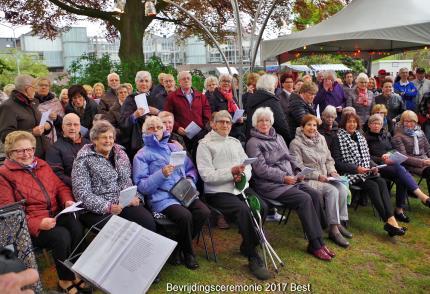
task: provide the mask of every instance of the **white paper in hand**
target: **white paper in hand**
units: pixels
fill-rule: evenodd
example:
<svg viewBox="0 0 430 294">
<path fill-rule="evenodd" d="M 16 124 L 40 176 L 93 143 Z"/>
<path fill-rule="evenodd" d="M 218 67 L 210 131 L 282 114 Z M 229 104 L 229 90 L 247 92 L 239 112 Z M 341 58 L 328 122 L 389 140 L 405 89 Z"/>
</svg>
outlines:
<svg viewBox="0 0 430 294">
<path fill-rule="evenodd" d="M 179 151 L 175 152 L 172 152 L 170 156 L 170 160 L 169 164 L 176 166 L 180 166 L 184 165 L 186 157 L 186 151 Z"/>
<path fill-rule="evenodd" d="M 243 109 L 237 109 L 234 114 L 233 118 L 232 119 L 232 123 L 236 123 L 243 115 L 245 110 Z"/>
<path fill-rule="evenodd" d="M 381 165 L 377 165 L 376 168 L 380 169 L 386 167 L 387 165 L 388 164 L 383 164 Z"/>
<path fill-rule="evenodd" d="M 61 215 L 66 213 L 70 213 L 82 210 L 83 208 L 78 207 L 78 206 L 83 203 L 80 201 L 73 204 L 72 205 L 67 207 L 60 212 L 55 216 L 55 220 L 56 219 Z"/>
<path fill-rule="evenodd" d="M 319 103 L 316 108 L 316 115 L 319 120 L 320 118 L 320 108 Z"/>
<path fill-rule="evenodd" d="M 131 201 L 136 197 L 137 191 L 137 186 L 132 186 L 125 189 L 120 192 L 119 201 L 119 205 L 123 206 L 121 207 L 126 207 L 130 205 Z"/>
<path fill-rule="evenodd" d="M 245 165 L 249 165 L 255 162 L 256 160 L 257 162 L 257 158 L 248 158 L 244 160 L 242 164 Z"/>
<path fill-rule="evenodd" d="M 395 152 L 391 154 L 390 153 L 389 159 L 396 163 L 402 164 L 400 163 L 402 163 L 408 159 L 408 157 L 397 151 Z"/>
<path fill-rule="evenodd" d="M 42 116 L 40 121 L 39 126 L 44 126 L 47 121 L 49 120 L 49 116 L 51 112 L 51 110 L 46 110 L 48 111 L 42 112 Z"/>
<path fill-rule="evenodd" d="M 193 121 L 185 128 L 186 136 L 190 139 L 191 139 L 201 131 L 201 128 Z"/>
<path fill-rule="evenodd" d="M 302 171 L 299 172 L 296 176 L 298 177 L 305 176 L 315 171 L 316 170 L 311 168 L 305 167 L 304 167 Z"/>
<path fill-rule="evenodd" d="M 136 95 L 135 98 L 134 98 L 138 109 L 139 108 L 143 108 L 144 110 L 144 114 L 150 113 L 149 108 L 146 95 L 145 93 L 141 93 L 143 94 Z"/>
<path fill-rule="evenodd" d="M 343 181 L 342 178 L 338 177 L 328 177 L 327 179 L 328 181 L 337 182 L 341 182 Z"/>
</svg>

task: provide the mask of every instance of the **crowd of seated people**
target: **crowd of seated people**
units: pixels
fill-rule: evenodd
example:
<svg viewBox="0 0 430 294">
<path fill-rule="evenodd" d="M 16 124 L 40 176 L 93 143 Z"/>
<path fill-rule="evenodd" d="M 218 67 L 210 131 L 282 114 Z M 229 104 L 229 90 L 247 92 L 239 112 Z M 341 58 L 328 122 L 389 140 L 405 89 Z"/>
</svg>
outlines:
<svg viewBox="0 0 430 294">
<path fill-rule="evenodd" d="M 178 245 L 171 258 L 173 264 L 183 264 L 192 271 L 199 267 L 193 241 L 210 218 L 210 207 L 217 208 L 229 223 L 236 222 L 242 239 L 240 251 L 248 260 L 250 272 L 258 279 L 265 280 L 271 277 L 257 249 L 261 241 L 251 221 L 251 212 L 242 195 L 255 195 L 261 203 L 261 214 L 265 220 L 272 199 L 296 211 L 308 241 L 307 251 L 318 259 L 330 262 L 336 255 L 324 241 L 324 229 L 335 245 L 348 248 L 351 236 L 348 212 L 348 184 L 358 186 L 376 209 L 389 236 L 403 236 L 408 229 L 397 222 L 414 221 L 405 211 L 408 193 L 415 195 L 424 205 L 430 207 L 430 198 L 418 185 L 413 176 L 421 176 L 430 186 L 430 148 L 427 125 L 430 91 L 422 69 L 417 70 L 416 80 L 408 82 L 407 69 L 401 69 L 396 83 L 389 77 L 370 78 L 365 74 L 346 73 L 343 85 L 334 72 L 320 72 L 316 84 L 308 74 L 295 80 L 292 74 L 282 74 L 279 84 L 276 75 L 252 73 L 248 76 L 245 108 L 240 102 L 231 75 L 210 76 L 205 82 L 205 94 L 193 87 L 191 73 L 183 71 L 176 76 L 162 73 L 158 76 L 159 84 L 154 86 L 150 72 L 138 71 L 135 77 L 136 91 L 131 91 L 115 72 L 108 75 L 106 89 L 102 82 L 86 88 L 81 84 L 62 90 L 58 99 L 50 89 L 51 84 L 48 78 L 35 79 L 25 74 L 16 77 L 14 89 L 0 107 L 0 138 L 4 145 L 6 160 L 0 168 L 0 206 L 26 199 L 24 206 L 30 233 L 35 246 L 52 249 L 59 280 L 59 287 L 70 293 L 87 290 L 88 286 L 61 264 L 82 237 L 84 229 L 95 225 L 101 229 L 112 215 L 117 215 L 153 231 L 157 231 L 154 215 L 164 215 L 178 226 L 180 233 L 175 236 Z M 184 177 L 200 191 L 201 197 L 187 207 L 183 206 L 169 190 Z M 119 191 L 137 185 L 137 195 L 126 208 L 119 204 Z M 54 219 L 56 213 L 77 201 L 82 201 L 84 211 L 75 218 L 69 213 Z M 181 167 L 170 164 L 171 153 L 183 150 L 188 153 Z M 58 107 L 41 123 L 43 107 L 48 102 Z M 395 206 L 391 202 L 387 180 L 396 183 Z M 396 150 L 407 157 L 404 163 L 392 162 L 391 155 Z M 148 108 L 141 107 L 135 100 L 138 95 L 146 96 Z M 257 158 L 250 166 L 242 164 L 246 158 Z M 196 125 L 200 129 L 192 134 L 189 125 Z M 235 116 L 242 106 L 244 111 L 242 117 Z M 310 173 L 300 174 L 307 168 L 312 169 Z M 344 175 L 343 181 L 332 181 Z"/>
</svg>

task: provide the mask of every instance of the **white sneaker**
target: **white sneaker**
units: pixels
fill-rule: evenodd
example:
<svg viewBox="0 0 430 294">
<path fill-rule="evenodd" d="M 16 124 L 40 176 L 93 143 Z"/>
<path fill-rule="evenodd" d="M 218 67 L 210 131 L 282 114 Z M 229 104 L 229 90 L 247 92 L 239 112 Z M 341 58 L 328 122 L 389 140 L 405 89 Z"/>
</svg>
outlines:
<svg viewBox="0 0 430 294">
<path fill-rule="evenodd" d="M 281 220 L 282 216 L 282 215 L 277 212 L 274 213 L 276 214 L 273 214 L 267 215 L 266 221 L 271 222 L 279 222 Z"/>
</svg>

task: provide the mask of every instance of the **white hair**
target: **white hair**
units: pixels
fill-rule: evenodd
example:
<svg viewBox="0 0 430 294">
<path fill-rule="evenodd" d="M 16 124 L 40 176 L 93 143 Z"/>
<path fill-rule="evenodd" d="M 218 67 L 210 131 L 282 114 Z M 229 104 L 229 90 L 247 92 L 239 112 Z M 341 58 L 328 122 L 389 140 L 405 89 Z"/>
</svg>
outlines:
<svg viewBox="0 0 430 294">
<path fill-rule="evenodd" d="M 152 78 L 150 73 L 147 71 L 139 71 L 136 73 L 135 80 L 136 84 L 137 82 L 138 81 L 145 78 L 145 77 L 149 79 L 149 81 L 153 82 L 152 81 Z"/>
<path fill-rule="evenodd" d="M 327 118 L 332 117 L 336 118 L 337 116 L 337 112 L 335 107 L 331 105 L 327 105 L 323 112 L 322 113 L 322 118 Z"/>
<path fill-rule="evenodd" d="M 223 73 L 224 74 L 220 74 L 219 78 L 220 82 L 222 79 L 227 79 L 231 81 L 233 80 L 233 76 L 229 74 Z"/>
<path fill-rule="evenodd" d="M 277 78 L 274 76 L 270 74 L 263 74 L 258 80 L 256 84 L 256 88 L 259 89 L 265 90 L 269 92 L 274 93 L 275 87 L 276 89 Z"/>
<path fill-rule="evenodd" d="M 114 72 L 113 72 L 109 74 L 108 73 L 107 80 L 108 82 L 111 76 L 112 78 L 114 76 L 118 78 L 119 79 L 120 78 L 118 74 Z"/>
<path fill-rule="evenodd" d="M 191 73 L 188 71 L 182 71 L 178 72 L 177 78 L 179 81 L 182 77 L 182 76 L 186 75 L 191 77 Z"/>
<path fill-rule="evenodd" d="M 268 117 L 272 126 L 274 122 L 274 115 L 270 107 L 259 107 L 254 113 L 252 117 L 252 126 L 255 127 L 257 126 L 258 119 L 261 117 Z"/>
<path fill-rule="evenodd" d="M 360 73 L 356 78 L 356 82 L 358 83 L 360 81 L 364 81 L 368 82 L 369 80 L 369 79 L 366 73 Z"/>
<path fill-rule="evenodd" d="M 26 88 L 30 86 L 33 86 L 33 84 L 35 80 L 33 77 L 27 74 L 22 74 L 15 77 L 15 88 L 16 90 L 21 92 L 25 92 Z"/>
<path fill-rule="evenodd" d="M 323 74 L 323 78 L 326 79 L 330 76 L 332 76 L 334 81 L 336 80 L 337 76 L 336 77 L 336 72 L 334 71 L 324 71 Z"/>
<path fill-rule="evenodd" d="M 148 116 L 145 120 L 145 121 L 142 127 L 142 132 L 143 134 L 147 134 L 148 132 L 147 133 L 148 128 L 155 125 L 156 124 L 162 125 L 163 127 L 163 131 L 165 131 L 165 127 L 163 123 L 162 122 L 161 118 L 157 116 Z"/>
<path fill-rule="evenodd" d="M 217 77 L 213 76 L 210 76 L 206 78 L 204 82 L 204 88 L 207 89 L 207 85 L 211 82 L 215 82 L 218 86 L 219 85 L 219 81 Z"/>
</svg>

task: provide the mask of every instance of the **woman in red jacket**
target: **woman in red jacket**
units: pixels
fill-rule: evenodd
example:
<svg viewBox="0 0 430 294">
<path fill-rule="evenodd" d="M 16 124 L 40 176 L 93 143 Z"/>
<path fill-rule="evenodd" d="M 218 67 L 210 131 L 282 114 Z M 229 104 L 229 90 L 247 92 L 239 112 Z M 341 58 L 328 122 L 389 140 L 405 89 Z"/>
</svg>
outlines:
<svg viewBox="0 0 430 294">
<path fill-rule="evenodd" d="M 58 261 L 64 261 L 79 242 L 83 235 L 82 226 L 73 214 L 64 214 L 55 219 L 56 214 L 65 207 L 74 203 L 74 199 L 70 189 L 58 178 L 46 162 L 34 156 L 36 143 L 34 136 L 28 132 L 22 131 L 14 131 L 7 135 L 4 146 L 7 158 L 0 168 L 0 206 L 22 200 L 26 201 L 24 205 L 29 231 L 35 246 L 52 249 L 59 280 L 58 284 L 60 288 L 68 293 L 75 293 L 81 289 L 75 275 Z"/>
</svg>

